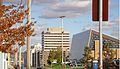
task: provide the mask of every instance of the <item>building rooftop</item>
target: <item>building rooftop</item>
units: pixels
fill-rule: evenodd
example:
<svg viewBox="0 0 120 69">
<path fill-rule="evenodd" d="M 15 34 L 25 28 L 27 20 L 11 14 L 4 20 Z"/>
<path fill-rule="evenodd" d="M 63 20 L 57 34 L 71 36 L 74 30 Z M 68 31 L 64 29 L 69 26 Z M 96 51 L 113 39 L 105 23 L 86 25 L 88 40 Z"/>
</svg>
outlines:
<svg viewBox="0 0 120 69">
<path fill-rule="evenodd" d="M 47 30 L 43 32 L 55 33 L 62 33 L 60 32 L 70 33 L 66 31 L 65 32 L 64 28 L 56 27 L 50 27 L 52 28 L 47 28 Z"/>
<path fill-rule="evenodd" d="M 103 33 L 103 38 L 104 38 L 118 42 L 119 42 L 119 39 L 113 36 Z M 91 29 L 90 28 L 91 33 L 93 33 L 97 35 L 99 35 L 99 31 L 98 31 Z"/>
</svg>

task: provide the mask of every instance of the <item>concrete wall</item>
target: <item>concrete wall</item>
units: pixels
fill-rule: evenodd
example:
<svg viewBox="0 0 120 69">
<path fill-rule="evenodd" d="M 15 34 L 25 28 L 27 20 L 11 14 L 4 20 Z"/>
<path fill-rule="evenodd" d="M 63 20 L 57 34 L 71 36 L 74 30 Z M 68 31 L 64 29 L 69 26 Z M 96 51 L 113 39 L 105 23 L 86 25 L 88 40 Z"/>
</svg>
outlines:
<svg viewBox="0 0 120 69">
<path fill-rule="evenodd" d="M 7 66 L 8 68 L 7 63 L 7 62 L 5 58 L 6 58 L 7 54 L 0 52 L 0 69 L 8 69 Z"/>
<path fill-rule="evenodd" d="M 4 69 L 4 62 L 3 59 L 4 61 L 4 56 L 2 52 L 0 52 L 0 69 Z"/>
<path fill-rule="evenodd" d="M 91 48 L 95 48 L 94 52 L 93 50 L 92 52 L 91 56 L 92 54 L 94 58 L 95 57 L 96 60 L 99 56 L 99 32 L 92 30 L 88 30 L 74 35 L 73 35 L 71 47 L 70 54 L 71 54 L 70 57 L 72 59 L 78 59 L 78 60 L 83 57 L 84 49 L 85 46 L 90 46 Z M 107 35 L 104 35 L 103 33 L 103 38 L 104 36 L 103 40 L 106 39 L 109 43 L 109 41 L 113 42 L 113 47 L 109 47 L 112 49 L 115 49 L 117 53 L 115 57 L 118 58 L 120 58 L 119 51 L 120 53 L 120 47 L 119 49 L 117 45 L 119 44 L 119 40 Z M 96 42 L 94 41 L 97 40 Z"/>
<path fill-rule="evenodd" d="M 90 34 L 90 30 L 87 30 L 87 31 L 73 35 L 71 47 L 70 54 L 70 59 L 77 59 L 78 60 L 83 57 L 84 49 L 84 47 L 88 45 L 89 38 Z"/>
</svg>

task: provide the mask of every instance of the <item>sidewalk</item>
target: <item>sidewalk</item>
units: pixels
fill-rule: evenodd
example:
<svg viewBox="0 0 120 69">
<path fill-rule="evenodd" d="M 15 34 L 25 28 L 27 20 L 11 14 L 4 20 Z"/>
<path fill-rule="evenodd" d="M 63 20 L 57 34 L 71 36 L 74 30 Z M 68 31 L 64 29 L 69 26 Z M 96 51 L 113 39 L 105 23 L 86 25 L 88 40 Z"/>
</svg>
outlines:
<svg viewBox="0 0 120 69">
<path fill-rule="evenodd" d="M 31 69 L 37 69 L 35 67 L 31 67 Z M 23 68 L 26 69 L 26 67 Z"/>
<path fill-rule="evenodd" d="M 51 69 L 53 68 L 46 67 L 44 68 L 42 69 Z M 37 69 L 35 67 L 31 67 L 31 69 Z M 25 69 L 26 69 L 26 68 L 25 67 Z"/>
<path fill-rule="evenodd" d="M 8 69 L 15 69 L 12 65 L 8 65 Z"/>
<path fill-rule="evenodd" d="M 53 68 L 46 67 L 43 69 L 51 69 Z"/>
</svg>

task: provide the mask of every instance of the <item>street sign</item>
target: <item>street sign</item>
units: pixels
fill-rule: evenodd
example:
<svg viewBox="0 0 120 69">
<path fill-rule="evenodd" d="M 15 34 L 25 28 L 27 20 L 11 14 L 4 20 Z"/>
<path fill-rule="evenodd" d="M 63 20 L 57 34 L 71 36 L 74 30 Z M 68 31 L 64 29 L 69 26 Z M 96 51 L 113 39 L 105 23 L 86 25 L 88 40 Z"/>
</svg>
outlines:
<svg viewBox="0 0 120 69">
<path fill-rule="evenodd" d="M 95 21 L 99 21 L 99 4 L 100 0 L 92 0 L 92 20 Z M 102 9 L 102 21 L 108 21 L 108 0 L 102 0 L 103 4 Z"/>
</svg>

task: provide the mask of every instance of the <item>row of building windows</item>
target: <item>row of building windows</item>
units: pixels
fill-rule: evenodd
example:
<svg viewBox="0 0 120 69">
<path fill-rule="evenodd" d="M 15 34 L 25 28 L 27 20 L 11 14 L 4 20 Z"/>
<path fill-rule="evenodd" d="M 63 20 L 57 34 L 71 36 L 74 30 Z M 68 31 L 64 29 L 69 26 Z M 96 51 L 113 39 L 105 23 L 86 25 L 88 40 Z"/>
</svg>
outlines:
<svg viewBox="0 0 120 69">
<path fill-rule="evenodd" d="M 103 37 L 103 41 L 114 43 L 117 43 L 114 41 Z M 99 36 L 95 34 L 93 34 L 92 37 L 93 40 L 99 40 Z"/>
<path fill-rule="evenodd" d="M 44 44 L 62 44 L 61 42 L 44 42 Z M 63 42 L 63 44 L 70 44 L 69 43 L 69 42 Z"/>
<path fill-rule="evenodd" d="M 61 45 L 62 43 L 45 43 L 43 44 L 47 44 L 50 45 L 48 44 L 53 45 Z M 63 46 L 65 44 L 70 44 L 68 43 L 63 43 Z"/>
<path fill-rule="evenodd" d="M 119 46 L 117 45 L 111 45 L 113 46 L 109 46 L 109 48 L 119 48 Z M 90 47 L 94 49 L 95 44 L 90 44 Z"/>
<path fill-rule="evenodd" d="M 62 40 L 62 38 L 42 38 L 45 40 Z M 69 38 L 63 38 L 63 40 L 69 40 Z"/>
<path fill-rule="evenodd" d="M 118 43 L 114 41 L 109 39 L 103 38 L 103 45 L 108 42 L 112 43 L 113 44 L 109 47 L 112 48 L 119 48 L 119 43 Z M 99 36 L 95 34 L 92 34 L 90 43 L 90 47 L 93 48 L 94 48 L 95 44 L 95 40 L 99 40 Z"/>
<path fill-rule="evenodd" d="M 57 41 L 55 40 L 61 40 L 63 39 L 62 38 L 42 38 L 42 40 L 49 40 L 49 41 L 53 40 Z M 64 39 L 63 40 L 68 40 L 70 39 L 68 38 Z"/>
<path fill-rule="evenodd" d="M 46 37 L 63 37 L 61 36 L 43 36 Z M 68 36 L 62 36 L 65 37 L 70 37 Z"/>
<path fill-rule="evenodd" d="M 110 48 L 119 48 L 119 46 L 117 45 L 112 45 L 114 46 L 110 46 Z"/>
<path fill-rule="evenodd" d="M 64 34 L 65 35 L 69 35 L 69 33 L 43 33 L 43 35 L 59 35 Z"/>
<path fill-rule="evenodd" d="M 44 46 L 47 47 L 51 47 L 51 48 L 55 46 Z M 68 46 L 62 46 L 64 47 L 70 47 Z M 60 47 L 61 47 L 61 46 L 57 46 Z"/>
<path fill-rule="evenodd" d="M 69 40 L 69 37 L 63 37 L 65 38 L 57 37 L 45 37 L 41 39 L 44 40 L 60 40 L 64 39 L 65 40 Z"/>
<path fill-rule="evenodd" d="M 54 49 L 54 50 L 58 48 L 46 48 L 45 47 L 44 51 L 49 50 L 53 50 Z M 69 50 L 68 49 L 68 51 L 69 51 Z"/>
<path fill-rule="evenodd" d="M 70 41 L 68 40 L 64 40 L 62 41 L 42 41 L 42 43 L 59 43 L 63 42 L 64 43 L 68 43 Z"/>
<path fill-rule="evenodd" d="M 45 37 L 46 36 L 70 36 L 68 35 L 41 35 Z"/>
<path fill-rule="evenodd" d="M 63 42 L 61 41 L 43 41 L 46 42 Z M 62 41 L 65 42 L 69 42 L 69 40 L 67 41 Z"/>
</svg>

